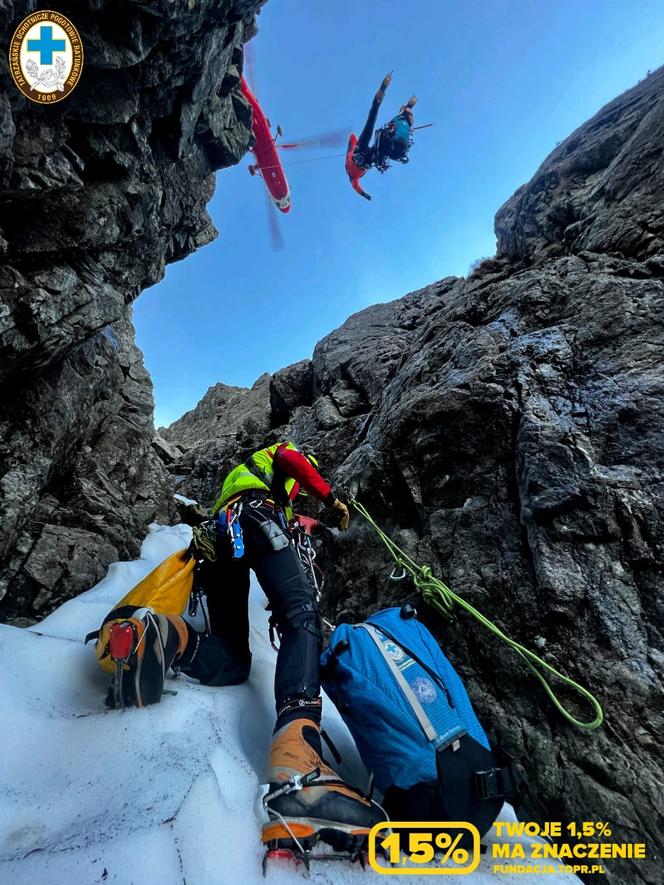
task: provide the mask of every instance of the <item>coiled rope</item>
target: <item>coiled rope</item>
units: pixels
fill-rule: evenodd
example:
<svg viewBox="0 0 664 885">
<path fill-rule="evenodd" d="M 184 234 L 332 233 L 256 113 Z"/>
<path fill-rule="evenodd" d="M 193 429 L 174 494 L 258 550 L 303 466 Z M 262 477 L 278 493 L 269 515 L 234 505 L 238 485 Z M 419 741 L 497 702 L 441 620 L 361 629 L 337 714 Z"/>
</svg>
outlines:
<svg viewBox="0 0 664 885">
<path fill-rule="evenodd" d="M 409 574 L 424 600 L 442 616 L 451 619 L 455 604 L 464 609 L 521 656 L 530 670 L 540 682 L 552 702 L 564 718 L 577 727 L 586 730 L 596 730 L 603 722 L 603 713 L 601 705 L 590 691 L 549 664 L 532 651 L 511 638 L 473 606 L 453 591 L 439 579 L 434 576 L 430 567 L 426 565 L 420 566 L 405 553 L 377 524 L 363 505 L 352 497 L 349 502 L 373 529 L 386 546 L 395 563 Z M 560 701 L 546 677 L 546 672 L 555 677 L 587 699 L 595 710 L 595 717 L 590 723 L 577 719 Z"/>
</svg>

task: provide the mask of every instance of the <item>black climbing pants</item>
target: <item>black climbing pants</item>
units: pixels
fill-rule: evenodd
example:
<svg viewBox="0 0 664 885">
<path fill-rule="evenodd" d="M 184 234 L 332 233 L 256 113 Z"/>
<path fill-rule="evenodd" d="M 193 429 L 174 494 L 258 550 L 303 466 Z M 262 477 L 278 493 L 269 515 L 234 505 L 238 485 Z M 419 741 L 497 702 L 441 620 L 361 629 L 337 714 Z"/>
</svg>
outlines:
<svg viewBox="0 0 664 885">
<path fill-rule="evenodd" d="M 245 499 L 240 517 L 245 552 L 242 558 L 233 560 L 230 541 L 224 535 L 218 540 L 217 562 L 204 562 L 199 573 L 200 586 L 206 592 L 212 637 L 202 637 L 200 649 L 191 666 L 185 670 L 208 684 L 220 685 L 241 682 L 248 677 L 250 666 L 248 603 L 250 569 L 254 571 L 261 587 L 267 596 L 280 637 L 275 679 L 275 693 L 277 712 L 292 698 L 315 700 L 320 695 L 319 661 L 322 636 L 318 611 L 312 595 L 312 590 L 292 544 L 276 552 L 260 528 L 260 520 L 269 519 L 281 529 L 278 513 L 269 504 Z M 205 675 L 200 674 L 200 667 L 206 667 Z"/>
<path fill-rule="evenodd" d="M 374 131 L 381 102 L 374 97 L 366 122 L 359 137 L 355 150 L 355 156 L 362 154 L 363 162 L 356 161 L 358 166 L 366 166 L 371 164 L 368 160 L 370 142 Z"/>
</svg>

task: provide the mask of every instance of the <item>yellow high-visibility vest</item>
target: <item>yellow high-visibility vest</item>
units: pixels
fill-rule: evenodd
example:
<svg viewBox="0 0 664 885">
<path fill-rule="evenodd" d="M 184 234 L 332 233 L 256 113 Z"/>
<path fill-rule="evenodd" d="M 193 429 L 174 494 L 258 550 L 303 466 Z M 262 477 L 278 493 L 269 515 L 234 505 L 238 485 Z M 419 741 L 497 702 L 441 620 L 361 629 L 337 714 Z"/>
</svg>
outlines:
<svg viewBox="0 0 664 885">
<path fill-rule="evenodd" d="M 230 472 L 223 481 L 220 493 L 213 507 L 213 515 L 217 514 L 224 504 L 239 494 L 252 490 L 271 491 L 274 477 L 274 457 L 276 450 L 284 443 L 277 443 L 256 452 L 245 462 L 239 465 Z M 295 484 L 295 479 L 287 478 L 283 484 L 288 495 Z M 285 448 L 297 451 L 297 447 L 290 441 Z"/>
</svg>

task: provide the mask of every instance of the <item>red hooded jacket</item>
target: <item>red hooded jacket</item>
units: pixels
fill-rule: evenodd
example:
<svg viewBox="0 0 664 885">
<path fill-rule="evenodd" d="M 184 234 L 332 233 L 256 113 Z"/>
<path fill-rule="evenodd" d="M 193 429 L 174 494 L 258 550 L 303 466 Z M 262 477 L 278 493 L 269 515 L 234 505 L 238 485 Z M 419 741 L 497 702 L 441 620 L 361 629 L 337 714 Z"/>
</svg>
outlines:
<svg viewBox="0 0 664 885">
<path fill-rule="evenodd" d="M 355 191 L 366 199 L 371 200 L 371 196 L 363 190 L 359 182 L 360 178 L 364 176 L 367 170 L 355 164 L 353 157 L 354 151 L 357 144 L 357 137 L 353 134 L 350 135 L 346 156 L 345 167 L 351 184 Z"/>
<path fill-rule="evenodd" d="M 277 449 L 274 456 L 274 465 L 287 476 L 295 480 L 295 484 L 290 492 L 289 497 L 294 500 L 301 487 L 316 498 L 330 505 L 334 502 L 335 498 L 329 485 L 305 456 L 296 450 L 286 448 L 285 444 Z"/>
</svg>

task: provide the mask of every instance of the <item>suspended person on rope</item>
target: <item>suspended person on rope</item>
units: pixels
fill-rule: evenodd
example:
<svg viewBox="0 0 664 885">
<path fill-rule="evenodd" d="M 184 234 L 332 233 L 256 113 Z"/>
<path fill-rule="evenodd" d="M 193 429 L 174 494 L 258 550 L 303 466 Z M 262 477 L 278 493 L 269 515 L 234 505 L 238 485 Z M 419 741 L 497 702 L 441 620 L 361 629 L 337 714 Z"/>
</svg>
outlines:
<svg viewBox="0 0 664 885">
<path fill-rule="evenodd" d="M 327 836 L 353 853 L 364 843 L 371 827 L 383 818 L 382 811 L 359 791 L 348 785 L 322 760 L 320 729 L 321 709 L 319 662 L 322 644 L 321 620 L 310 585 L 288 534 L 288 524 L 292 516 L 292 502 L 301 489 L 337 511 L 343 531 L 349 525 L 349 511 L 318 472 L 316 459 L 289 442 L 275 444 L 256 452 L 226 476 L 213 509 L 213 518 L 194 528 L 195 591 L 206 595 L 210 632 L 200 635 L 182 617 L 174 617 L 175 602 L 167 613 L 149 598 L 138 599 L 136 587 L 106 618 L 97 643 L 97 656 L 109 655 L 109 628 L 133 645 L 126 657 L 130 671 L 127 678 L 128 702 L 141 706 L 159 701 L 163 687 L 163 673 L 171 666 L 205 685 L 227 685 L 245 682 L 250 672 L 248 601 L 251 569 L 267 596 L 280 639 L 275 678 L 276 718 L 268 770 L 270 794 L 265 800 L 270 822 L 264 826 L 262 841 L 272 849 L 292 842 L 291 832 L 314 841 Z M 295 786 L 307 775 L 306 788 Z"/>
<path fill-rule="evenodd" d="M 408 153 L 412 140 L 412 131 L 414 123 L 413 108 L 417 101 L 416 96 L 411 96 L 401 108 L 399 114 L 383 127 L 376 132 L 373 145 L 370 144 L 377 118 L 379 109 L 392 78 L 391 72 L 384 79 L 374 97 L 367 120 L 359 138 L 352 133 L 349 138 L 345 166 L 350 182 L 355 191 L 366 199 L 371 201 L 372 197 L 361 188 L 360 180 L 373 165 L 382 173 L 389 168 L 389 161 L 393 160 L 403 163 L 408 163 Z"/>
</svg>

